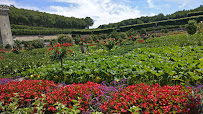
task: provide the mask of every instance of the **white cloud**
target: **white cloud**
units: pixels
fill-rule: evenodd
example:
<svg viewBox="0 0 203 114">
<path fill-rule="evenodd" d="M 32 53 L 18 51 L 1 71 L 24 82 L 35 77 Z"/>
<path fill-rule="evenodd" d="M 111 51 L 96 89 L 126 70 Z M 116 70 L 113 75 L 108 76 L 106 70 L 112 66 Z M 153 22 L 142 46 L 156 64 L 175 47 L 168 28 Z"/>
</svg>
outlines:
<svg viewBox="0 0 203 114">
<path fill-rule="evenodd" d="M 10 5 L 8 6 L 12 5 L 16 5 L 17 3 L 13 0 L 1 0 L 0 4 L 5 5 Z"/>
<path fill-rule="evenodd" d="M 150 8 L 154 8 L 154 6 L 152 2 L 152 0 L 147 0 L 147 2 Z"/>
<path fill-rule="evenodd" d="M 197 6 L 201 4 L 202 2 L 202 0 L 165 0 L 165 1 L 177 4 L 180 9 L 186 8 L 190 9 L 194 7 L 195 6 Z"/>
<path fill-rule="evenodd" d="M 94 24 L 92 28 L 95 28 L 102 24 L 114 23 L 117 22 L 121 21 L 125 19 L 136 18 L 141 16 L 145 16 L 146 14 L 141 13 L 140 11 L 135 8 L 133 8 L 130 6 L 117 2 L 115 2 L 111 0 L 55 0 L 53 1 L 62 2 L 71 3 L 73 4 L 69 7 L 54 6 L 50 6 L 50 9 L 46 12 L 57 14 L 66 16 L 71 17 L 71 16 L 79 18 L 84 18 L 87 16 L 91 17 L 94 21 Z M 154 15 L 154 13 L 150 14 L 153 15 Z"/>
<path fill-rule="evenodd" d="M 7 6 L 13 5 L 18 8 L 21 8 L 35 10 L 39 10 L 39 8 L 30 6 L 31 5 L 20 4 L 18 3 L 14 0 L 1 0 L 0 2 L 0 6 L 1 4 L 4 5 L 9 5 Z"/>
</svg>

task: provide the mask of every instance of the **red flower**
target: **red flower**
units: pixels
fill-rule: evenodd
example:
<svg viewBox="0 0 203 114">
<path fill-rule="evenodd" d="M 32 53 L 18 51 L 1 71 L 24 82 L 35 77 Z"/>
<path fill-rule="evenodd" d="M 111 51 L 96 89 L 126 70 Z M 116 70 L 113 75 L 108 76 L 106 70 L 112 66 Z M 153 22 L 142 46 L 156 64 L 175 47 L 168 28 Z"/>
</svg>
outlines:
<svg viewBox="0 0 203 114">
<path fill-rule="evenodd" d="M 0 56 L 0 57 L 3 61 L 4 58 Z"/>
<path fill-rule="evenodd" d="M 72 52 L 72 50 L 69 50 L 67 51 Z"/>
<path fill-rule="evenodd" d="M 84 40 L 84 38 L 81 38 L 81 40 Z"/>
<path fill-rule="evenodd" d="M 113 38 L 113 41 L 115 41 L 115 38 Z"/>
<path fill-rule="evenodd" d="M 54 49 L 52 48 L 50 48 L 49 51 Z"/>
<path fill-rule="evenodd" d="M 144 42 L 144 40 L 140 40 L 138 41 L 139 43 Z"/>
<path fill-rule="evenodd" d="M 122 109 L 121 112 L 123 113 L 127 113 L 127 110 Z"/>
<path fill-rule="evenodd" d="M 56 109 L 56 108 L 51 106 L 50 107 L 49 105 L 48 110 L 51 110 L 53 113 Z"/>
</svg>

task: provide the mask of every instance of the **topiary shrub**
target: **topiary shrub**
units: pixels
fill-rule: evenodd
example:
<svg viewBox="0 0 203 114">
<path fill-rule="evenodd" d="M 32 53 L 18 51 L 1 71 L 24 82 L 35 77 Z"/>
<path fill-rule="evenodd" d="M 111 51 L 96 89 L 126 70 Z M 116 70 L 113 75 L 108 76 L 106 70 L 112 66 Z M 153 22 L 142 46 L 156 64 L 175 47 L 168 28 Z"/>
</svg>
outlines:
<svg viewBox="0 0 203 114">
<path fill-rule="evenodd" d="M 37 40 L 33 40 L 31 45 L 35 48 L 43 48 L 44 46 L 44 41 L 39 39 Z"/>
<path fill-rule="evenodd" d="M 186 29 L 188 33 L 188 34 L 192 35 L 196 33 L 197 29 L 197 21 L 195 20 L 189 20 L 187 26 L 186 24 Z"/>
<path fill-rule="evenodd" d="M 65 34 L 62 34 L 58 36 L 58 43 L 62 44 L 65 43 L 69 43 L 73 44 L 73 38 L 70 37 Z"/>
<path fill-rule="evenodd" d="M 119 37 L 122 39 L 127 39 L 127 34 L 125 32 L 121 32 L 120 34 L 119 32 Z"/>
</svg>

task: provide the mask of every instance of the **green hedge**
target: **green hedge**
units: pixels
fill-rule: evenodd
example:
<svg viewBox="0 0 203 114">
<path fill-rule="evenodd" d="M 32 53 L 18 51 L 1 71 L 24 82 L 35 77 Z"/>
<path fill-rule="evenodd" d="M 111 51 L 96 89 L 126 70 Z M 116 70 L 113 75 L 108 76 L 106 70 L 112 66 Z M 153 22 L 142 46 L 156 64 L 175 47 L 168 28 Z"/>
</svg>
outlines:
<svg viewBox="0 0 203 114">
<path fill-rule="evenodd" d="M 164 28 L 172 29 L 173 28 L 180 28 L 177 26 L 187 24 L 189 20 L 193 20 L 193 19 L 199 22 L 203 20 L 203 15 L 198 15 L 200 16 L 195 16 L 183 18 L 177 19 L 172 19 L 161 21 L 154 22 L 148 23 L 138 24 L 126 26 L 123 26 L 119 28 L 118 29 L 116 28 L 98 29 L 62 29 L 51 28 L 39 27 L 32 27 L 20 25 L 12 25 L 12 34 L 15 35 L 45 35 L 62 34 L 66 34 L 70 33 L 74 35 L 75 34 L 79 34 L 83 35 L 90 34 L 109 34 L 115 30 L 117 29 L 118 31 L 119 32 L 125 32 L 131 29 L 132 28 L 135 30 L 139 30 L 143 28 L 150 28 L 158 26 L 164 26 Z M 195 15 L 195 13 L 191 13 L 194 15 Z M 169 26 L 170 26 L 170 28 L 166 27 Z M 201 13 L 200 11 L 199 13 Z"/>
</svg>

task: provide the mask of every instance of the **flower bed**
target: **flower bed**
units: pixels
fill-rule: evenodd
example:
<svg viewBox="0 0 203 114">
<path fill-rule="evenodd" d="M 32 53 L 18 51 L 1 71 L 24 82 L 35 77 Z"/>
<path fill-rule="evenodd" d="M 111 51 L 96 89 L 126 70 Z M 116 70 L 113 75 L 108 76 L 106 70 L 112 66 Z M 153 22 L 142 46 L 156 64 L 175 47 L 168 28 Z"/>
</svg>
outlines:
<svg viewBox="0 0 203 114">
<path fill-rule="evenodd" d="M 200 100 L 201 96 L 197 94 L 192 94 L 193 89 L 190 87 L 186 88 L 180 85 L 176 86 L 169 86 L 167 85 L 162 87 L 157 84 L 152 85 L 138 84 L 129 86 L 125 85 L 125 80 L 119 82 L 115 82 L 115 81 L 110 84 L 106 84 L 104 83 L 100 84 L 92 82 L 74 84 L 63 86 L 56 84 L 52 81 L 38 80 L 25 80 L 21 81 L 9 81 L 6 83 L 0 85 L 0 112 L 5 112 L 3 111 L 12 112 L 25 110 L 28 112 L 37 112 L 54 113 L 58 112 L 62 113 L 74 111 L 82 113 L 100 112 L 107 113 L 127 113 L 136 111 L 142 113 L 153 113 L 157 114 L 162 113 L 196 113 L 201 112 L 201 107 L 200 109 L 201 102 Z"/>
</svg>

